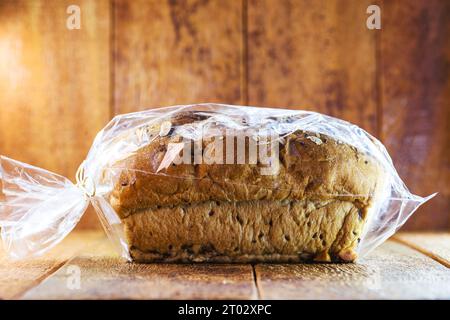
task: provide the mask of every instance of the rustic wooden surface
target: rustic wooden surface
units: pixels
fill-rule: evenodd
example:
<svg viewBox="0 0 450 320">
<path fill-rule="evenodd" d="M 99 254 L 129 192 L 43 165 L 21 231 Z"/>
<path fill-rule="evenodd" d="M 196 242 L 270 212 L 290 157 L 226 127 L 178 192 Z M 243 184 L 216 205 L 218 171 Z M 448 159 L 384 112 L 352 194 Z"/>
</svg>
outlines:
<svg viewBox="0 0 450 320">
<path fill-rule="evenodd" d="M 213 265 L 137 264 L 129 263 L 120 258 L 108 240 L 99 232 L 75 232 L 48 257 L 25 263 L 12 263 L 7 261 L 4 255 L 0 255 L 0 298 L 45 299 L 450 299 L 450 272 L 448 256 L 450 233 L 421 234 L 399 234 L 395 240 L 389 240 L 356 264 L 279 264 L 235 265 Z M 68 285 L 74 268 L 79 269 L 80 279 L 80 289 L 74 289 Z M 407 239 L 411 243 L 416 242 L 418 247 L 426 248 L 427 253 L 406 242 L 399 242 L 397 238 Z M 440 261 L 430 256 L 428 251 L 440 256 Z"/>
<path fill-rule="evenodd" d="M 66 0 L 0 0 L 0 153 L 72 177 L 91 144 L 94 136 L 114 114 L 179 103 L 216 102 L 312 109 L 347 119 L 361 126 L 385 142 L 402 177 L 413 192 L 422 195 L 440 192 L 433 200 L 423 206 L 407 223 L 405 228 L 412 230 L 450 230 L 450 165 L 449 124 L 450 79 L 448 66 L 450 57 L 450 2 L 438 0 L 397 1 L 339 0 L 332 1 L 278 0 L 209 0 L 167 1 L 121 0 L 77 1 L 81 9 L 82 30 L 66 30 L 67 6 L 73 2 Z M 374 3 L 381 5 L 382 30 L 366 29 L 367 6 Z M 92 227 L 96 225 L 94 214 L 88 214 L 80 226 Z"/>
<path fill-rule="evenodd" d="M 7 256 L 0 241 L 0 299 L 13 299 L 22 297 L 25 292 L 38 285 L 45 279 L 50 276 L 62 267 L 72 257 L 85 248 L 86 244 L 93 243 L 100 241 L 104 241 L 103 233 L 96 231 L 84 231 L 71 234 L 58 245 L 42 258 L 29 260 L 13 261 Z"/>
<path fill-rule="evenodd" d="M 419 233 L 400 233 L 394 237 L 394 239 L 425 254 L 439 262 L 444 265 L 450 268 L 450 234 Z"/>
<path fill-rule="evenodd" d="M 383 25 L 380 35 L 380 65 L 379 72 L 381 91 L 380 105 L 382 118 L 382 126 L 381 137 L 392 157 L 401 177 L 403 177 L 410 190 L 420 195 L 428 195 L 435 192 L 440 192 L 435 198 L 420 209 L 418 214 L 408 221 L 406 227 L 411 230 L 430 230 L 450 228 L 450 132 L 449 128 L 450 124 L 450 52 L 450 19 L 450 1 L 384 1 L 382 5 Z"/>
<path fill-rule="evenodd" d="M 258 287 L 263 298 L 270 299 L 446 299 L 450 298 L 450 270 L 445 266 L 414 250 L 400 244 L 390 241 L 377 248 L 373 253 L 356 264 L 281 265 L 257 265 L 256 270 Z"/>
<path fill-rule="evenodd" d="M 333 1 L 322 0 L 316 1 L 294 1 L 250 0 L 248 4 L 248 89 L 249 105 L 256 105 L 307 109 L 321 112 L 351 121 L 363 127 L 373 134 L 377 134 L 377 107 L 375 37 L 376 33 L 366 28 L 365 21 L 367 17 L 364 13 L 372 1 L 355 1 L 351 2 L 343 0 Z"/>
<path fill-rule="evenodd" d="M 252 265 L 200 265 L 178 264 L 134 264 L 125 262 L 106 238 L 102 241 L 90 244 L 86 251 L 71 260 L 44 282 L 27 293 L 23 298 L 28 299 L 167 299 L 205 299 L 209 298 L 220 299 L 248 299 L 257 297 L 256 287 L 253 281 Z M 79 290 L 71 290 L 67 288 L 68 275 L 74 266 L 79 268 L 81 276 L 81 285 Z"/>
<path fill-rule="evenodd" d="M 116 113 L 123 113 L 161 106 L 202 102 L 217 102 L 238 104 L 243 103 L 241 91 L 242 81 L 241 77 L 242 61 L 242 1 L 199 1 L 195 0 L 179 1 L 139 0 L 137 1 L 115 1 L 113 6 L 114 16 L 114 46 L 113 50 L 114 64 L 113 74 L 114 88 L 114 109 Z"/>
<path fill-rule="evenodd" d="M 50 170 L 73 179 L 76 171 L 91 145 L 96 134 L 106 123 L 110 117 L 109 96 L 109 2 L 104 0 L 96 1 L 83 0 L 76 3 L 82 7 L 82 21 L 80 30 L 68 30 L 66 26 L 66 9 L 73 1 L 52 0 L 48 1 L 6 1 L 0 2 L 0 154 Z M 94 215 L 88 214 L 81 224 L 90 225 L 94 222 Z"/>
</svg>

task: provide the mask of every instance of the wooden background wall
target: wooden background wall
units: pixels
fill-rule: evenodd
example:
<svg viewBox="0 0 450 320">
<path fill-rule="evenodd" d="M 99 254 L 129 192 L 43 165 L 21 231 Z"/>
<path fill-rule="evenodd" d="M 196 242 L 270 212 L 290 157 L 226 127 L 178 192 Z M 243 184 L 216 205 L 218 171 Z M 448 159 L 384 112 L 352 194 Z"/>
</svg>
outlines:
<svg viewBox="0 0 450 320">
<path fill-rule="evenodd" d="M 379 0 L 208 0 L 177 1 L 173 0 L 51 0 L 0 0 L 0 153 L 72 177 L 88 150 L 95 135 L 113 115 L 152 107 L 200 102 L 219 102 L 236 104 L 310 109 L 346 119 L 359 125 L 382 140 L 390 152 L 401 175 L 413 192 L 423 196 L 438 191 L 439 195 L 419 210 L 407 224 L 407 229 L 450 229 L 450 137 L 449 133 L 450 101 L 450 1 Z M 369 4 L 378 4 L 382 11 L 382 30 L 367 30 L 366 25 L 366 10 Z M 72 3 L 81 7 L 81 30 L 66 29 L 67 8 Z M 96 226 L 96 219 L 91 211 L 81 222 L 84 227 Z"/>
</svg>

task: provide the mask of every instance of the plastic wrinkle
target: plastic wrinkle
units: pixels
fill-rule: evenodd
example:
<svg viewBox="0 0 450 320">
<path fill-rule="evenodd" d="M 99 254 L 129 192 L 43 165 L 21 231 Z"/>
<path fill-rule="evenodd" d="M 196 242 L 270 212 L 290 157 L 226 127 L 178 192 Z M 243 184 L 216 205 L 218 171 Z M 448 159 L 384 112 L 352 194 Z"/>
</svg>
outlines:
<svg viewBox="0 0 450 320">
<path fill-rule="evenodd" d="M 92 203 L 107 234 L 125 259 L 130 259 L 121 221 L 109 202 L 109 196 L 122 169 L 130 169 L 121 167 L 118 163 L 134 154 L 141 148 L 152 142 L 156 135 L 149 134 L 149 129 L 171 120 L 181 113 L 189 112 L 202 120 L 186 124 L 167 127 L 163 135 L 175 130 L 177 135 L 189 141 L 200 141 L 222 135 L 220 128 L 240 133 L 256 132 L 259 137 L 269 137 L 284 144 L 284 137 L 298 130 L 326 135 L 340 142 L 348 144 L 376 159 L 382 166 L 388 178 L 381 198 L 372 208 L 358 247 L 359 257 L 367 254 L 398 230 L 420 205 L 432 198 L 435 194 L 424 198 L 411 194 L 399 176 L 388 153 L 382 143 L 362 129 L 345 121 L 310 111 L 246 107 L 217 104 L 198 104 L 155 109 L 116 116 L 98 133 L 86 158 L 77 176 L 77 185 L 60 175 L 2 156 L 0 158 L 0 174 L 4 198 L 0 203 L 0 220 L 1 236 L 6 250 L 13 259 L 20 259 L 41 255 L 59 243 L 76 225 L 90 203 Z M 175 161 L 183 147 L 183 143 L 171 143 L 155 172 L 144 172 L 153 175 L 169 176 L 164 171 Z M 261 139 L 256 144 L 268 150 L 269 140 Z M 310 140 L 318 144 L 322 143 L 317 137 L 311 136 Z M 360 196 L 346 193 L 331 196 Z M 359 176 L 364 180 L 364 173 L 357 171 Z M 314 161 L 330 161 L 333 159 L 318 159 Z M 176 176 L 182 180 L 186 177 Z M 272 137 L 274 132 L 278 137 Z"/>
</svg>

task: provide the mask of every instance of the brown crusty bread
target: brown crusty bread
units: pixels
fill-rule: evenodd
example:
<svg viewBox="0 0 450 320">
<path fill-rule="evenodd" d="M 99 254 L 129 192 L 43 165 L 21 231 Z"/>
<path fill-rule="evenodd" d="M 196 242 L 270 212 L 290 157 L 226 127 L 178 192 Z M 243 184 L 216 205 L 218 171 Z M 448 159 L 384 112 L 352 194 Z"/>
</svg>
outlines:
<svg viewBox="0 0 450 320">
<path fill-rule="evenodd" d="M 260 175 L 261 164 L 187 164 L 171 165 L 157 174 L 158 168 L 170 143 L 182 141 L 177 129 L 186 124 L 205 120 L 190 114 L 171 119 L 172 129 L 162 135 L 157 134 L 162 129 L 157 125 L 149 128 L 147 134 L 152 135 L 152 141 L 114 166 L 119 173 L 109 200 L 112 206 L 122 220 L 132 260 L 143 262 L 244 262 L 267 261 L 279 262 L 294 261 L 353 261 L 356 257 L 356 249 L 371 208 L 379 196 L 384 183 L 384 171 L 377 161 L 369 155 L 359 152 L 356 148 L 325 135 L 299 130 L 285 136 L 279 150 L 280 167 L 277 175 Z M 224 135 L 224 141 L 231 138 Z"/>
</svg>

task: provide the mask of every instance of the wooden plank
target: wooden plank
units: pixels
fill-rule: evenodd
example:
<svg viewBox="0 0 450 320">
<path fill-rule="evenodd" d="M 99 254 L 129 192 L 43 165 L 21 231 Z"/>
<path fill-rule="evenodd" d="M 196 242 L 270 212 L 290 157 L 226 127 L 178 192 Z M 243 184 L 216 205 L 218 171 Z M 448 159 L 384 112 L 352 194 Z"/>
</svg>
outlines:
<svg viewBox="0 0 450 320">
<path fill-rule="evenodd" d="M 388 241 L 357 264 L 319 264 L 263 265 L 255 265 L 257 283 L 262 299 L 450 299 L 450 273 L 449 269 L 426 256 L 414 250 L 395 242 Z"/>
<path fill-rule="evenodd" d="M 249 0 L 248 5 L 248 92 L 250 105 L 258 105 L 309 109 L 345 119 L 359 125 L 373 134 L 377 134 L 376 39 L 376 31 L 368 30 L 366 26 L 366 9 L 373 1 L 329 1 Z"/>
<path fill-rule="evenodd" d="M 407 233 L 403 232 L 395 235 L 394 239 L 421 252 L 442 264 L 450 268 L 450 233 Z"/>
<path fill-rule="evenodd" d="M 138 264 L 128 263 L 121 259 L 108 241 L 105 239 L 96 243 L 73 259 L 39 285 L 28 291 L 22 298 L 29 299 L 249 299 L 258 298 L 258 293 L 253 280 L 252 268 L 248 265 L 212 265 Z M 263 264 L 255 266 L 256 276 L 260 297 L 264 299 L 427 299 L 450 298 L 450 273 L 449 269 L 417 251 L 395 242 L 389 241 L 356 264 L 301 264 L 277 265 Z M 80 269 L 80 289 L 72 289 L 67 285 L 74 266 Z"/>
<path fill-rule="evenodd" d="M 0 242 L 0 299 L 13 299 L 21 297 L 26 291 L 32 288 L 56 271 L 69 259 L 84 247 L 104 237 L 101 233 L 97 232 L 83 231 L 71 233 L 60 245 L 58 245 L 49 252 L 43 256 L 35 259 L 29 260 L 13 261 L 8 258 Z"/>
<path fill-rule="evenodd" d="M 405 226 L 408 230 L 450 230 L 450 167 L 449 163 L 450 155 L 450 110 L 449 106 L 450 96 L 450 71 L 448 67 L 450 62 L 450 25 L 447 20 L 450 13 L 450 1 L 431 1 L 384 1 L 382 5 L 382 30 L 380 34 L 380 53 L 381 61 L 380 68 L 382 115 L 382 138 L 392 156 L 398 170 L 412 192 L 423 195 L 439 192 L 437 196 L 421 208 L 419 214 L 414 215 Z"/>
<path fill-rule="evenodd" d="M 66 28 L 67 7 L 74 3 L 69 0 L 8 1 L 1 1 L 0 9 L 0 153 L 18 160 L 33 164 L 72 178 L 91 145 L 94 136 L 106 123 L 110 117 L 109 94 L 109 1 L 105 0 L 96 1 L 82 0 L 75 2 L 81 8 L 81 30 L 70 30 Z M 88 219 L 84 221 L 89 225 Z"/>
<path fill-rule="evenodd" d="M 251 299 L 256 298 L 257 294 L 253 279 L 252 265 L 170 264 L 141 264 L 129 263 L 119 257 L 106 239 L 102 244 L 98 244 L 89 252 L 85 252 L 72 260 L 41 284 L 28 292 L 23 298 L 28 299 Z M 80 269 L 80 289 L 71 289 L 67 284 L 71 275 L 74 267 Z"/>
<path fill-rule="evenodd" d="M 242 103 L 241 85 L 242 49 L 242 1 L 199 1 L 195 0 L 179 1 L 137 0 L 139 1 L 116 1 L 114 7 L 114 46 L 113 51 L 114 67 L 113 73 L 114 91 L 114 109 L 116 113 L 125 113 L 158 106 L 204 102 Z"/>
</svg>

